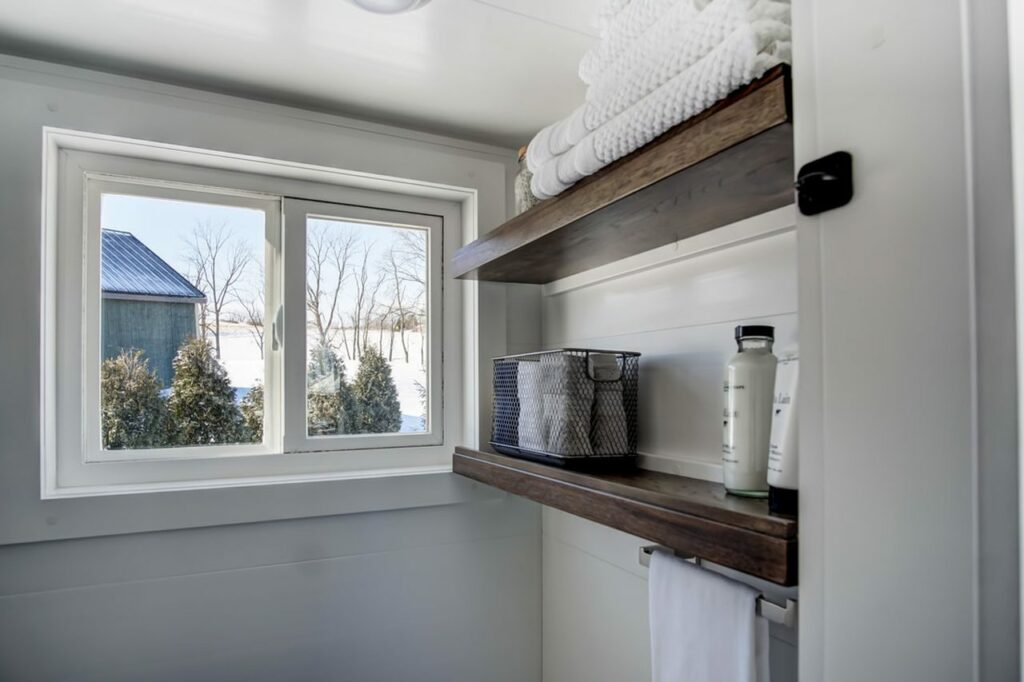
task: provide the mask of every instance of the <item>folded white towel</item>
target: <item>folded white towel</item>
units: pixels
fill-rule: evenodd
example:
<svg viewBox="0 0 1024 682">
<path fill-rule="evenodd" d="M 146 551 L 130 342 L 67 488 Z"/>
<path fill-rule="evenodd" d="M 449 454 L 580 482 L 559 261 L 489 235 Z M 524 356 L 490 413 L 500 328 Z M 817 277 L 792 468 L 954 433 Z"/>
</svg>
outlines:
<svg viewBox="0 0 1024 682">
<path fill-rule="evenodd" d="M 691 6 L 679 5 L 645 32 L 643 37 L 610 66 L 587 90 L 586 122 L 589 128 L 593 129 L 670 80 L 708 53 L 741 26 L 764 21 L 773 24 L 758 31 L 774 40 L 791 40 L 789 0 L 715 0 L 702 11 L 694 12 Z"/>
<path fill-rule="evenodd" d="M 623 455 L 629 454 L 628 426 L 623 399 L 623 385 L 621 381 L 600 381 L 595 384 L 594 401 L 590 438 L 594 454 L 600 456 Z"/>
<path fill-rule="evenodd" d="M 618 16 L 633 0 L 606 0 L 598 10 L 596 17 L 596 26 L 603 32 L 609 28 L 616 20 Z"/>
<path fill-rule="evenodd" d="M 593 449 L 590 441 L 591 421 L 590 405 L 583 406 L 583 398 L 574 395 L 544 393 L 544 415 L 547 431 L 547 436 L 544 451 L 548 453 L 568 457 L 588 456 L 593 454 Z"/>
<path fill-rule="evenodd" d="M 655 552 L 651 559 L 648 581 L 653 682 L 769 682 L 768 623 L 756 614 L 757 591 L 751 587 L 690 564 L 678 558 L 662 552 Z"/>
<path fill-rule="evenodd" d="M 608 0 L 598 15 L 598 23 L 602 27 L 601 38 L 597 45 L 586 53 L 581 61 L 579 71 L 581 79 L 588 84 L 597 78 L 626 51 L 630 48 L 645 31 L 673 7 L 693 7 L 695 0 Z M 568 139 L 579 140 L 582 136 L 577 128 L 575 135 L 567 130 L 566 125 L 582 124 L 582 119 L 573 123 L 574 117 L 583 113 L 582 108 L 567 119 L 551 125 L 540 131 L 528 145 L 526 159 L 528 167 L 535 173 L 540 166 L 552 158 L 568 151 L 570 145 Z"/>
<path fill-rule="evenodd" d="M 771 67 L 790 60 L 790 42 L 776 40 L 777 27 L 774 22 L 763 21 L 739 27 L 701 59 L 657 89 L 584 137 L 580 142 L 561 155 L 549 159 L 533 170 L 532 189 L 535 195 L 543 199 L 557 195 L 579 180 L 646 144 L 675 125 L 698 114 L 733 91 L 762 75 Z"/>
<path fill-rule="evenodd" d="M 679 5 L 694 6 L 694 0 L 633 0 L 625 4 L 618 0 L 610 0 L 598 14 L 598 24 L 601 30 L 601 40 L 583 56 L 579 68 L 579 77 L 588 84 L 595 80 L 652 25 L 662 17 L 671 8 Z"/>
<path fill-rule="evenodd" d="M 674 6 L 639 39 L 614 61 L 587 90 L 585 103 L 566 118 L 544 128 L 528 146 L 527 162 L 534 174 L 551 158 L 566 153 L 586 136 L 690 67 L 724 41 L 736 30 L 749 24 L 763 44 L 791 41 L 789 0 L 715 0 L 699 13 L 691 3 L 681 3 Z"/>
<path fill-rule="evenodd" d="M 649 96 L 639 100 L 626 110 L 627 116 L 613 119 L 610 126 L 595 129 L 595 146 L 600 158 L 609 162 L 645 144 L 678 123 L 694 116 L 735 90 L 762 75 L 770 68 L 789 58 L 789 42 L 777 40 L 779 23 L 771 22 L 760 22 L 740 27 L 727 37 L 706 56 L 676 76 Z"/>
<path fill-rule="evenodd" d="M 540 362 L 530 361 L 519 361 L 517 371 L 517 390 L 519 406 L 518 423 L 518 444 L 520 448 L 543 452 L 547 435 L 545 428 L 544 409 L 544 375 Z"/>
<path fill-rule="evenodd" d="M 545 447 L 546 452 L 564 456 L 582 456 L 594 454 L 590 441 L 591 413 L 594 397 L 594 383 L 589 379 L 586 358 L 579 356 L 554 354 L 541 356 L 540 366 L 543 372 L 544 400 L 544 417 L 546 438 Z"/>
</svg>

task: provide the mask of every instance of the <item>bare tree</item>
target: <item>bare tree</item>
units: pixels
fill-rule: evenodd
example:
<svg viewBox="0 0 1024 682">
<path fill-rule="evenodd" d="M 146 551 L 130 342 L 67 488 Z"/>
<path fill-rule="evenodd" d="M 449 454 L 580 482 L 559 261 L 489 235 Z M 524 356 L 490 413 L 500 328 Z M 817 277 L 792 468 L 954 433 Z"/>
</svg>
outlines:
<svg viewBox="0 0 1024 682">
<path fill-rule="evenodd" d="M 221 358 L 220 328 L 226 305 L 235 298 L 236 288 L 253 258 L 248 246 L 241 239 L 237 239 L 232 229 L 225 222 L 216 227 L 209 221 L 198 221 L 186 245 L 186 257 L 189 263 L 193 283 L 207 295 L 206 307 L 212 315 L 212 322 L 207 315 L 207 311 L 202 311 L 204 332 L 213 335 L 216 358 Z"/>
<path fill-rule="evenodd" d="M 409 356 L 408 347 L 405 335 L 408 311 L 405 299 L 407 281 L 405 269 L 409 267 L 408 258 L 403 251 L 393 246 L 388 252 L 387 265 L 390 273 L 393 299 L 392 306 L 397 314 L 396 321 L 392 328 L 392 347 L 394 333 L 396 326 L 399 333 L 405 361 L 409 363 Z M 391 359 L 389 350 L 389 360 Z"/>
<path fill-rule="evenodd" d="M 393 305 L 390 311 L 390 313 L 386 320 L 386 321 L 389 326 L 389 337 L 388 358 L 389 362 L 393 360 L 394 352 L 395 328 Z"/>
<path fill-rule="evenodd" d="M 373 324 L 377 319 L 374 314 L 378 306 L 378 296 L 383 285 L 386 279 L 386 273 L 378 269 L 376 276 L 369 288 L 369 297 L 362 326 L 362 348 L 368 347 L 369 334 Z"/>
<path fill-rule="evenodd" d="M 307 264 L 306 305 L 316 327 L 321 343 L 324 347 L 330 346 L 335 333 L 333 329 L 336 323 L 343 323 L 343 315 L 340 307 L 342 290 L 346 279 L 350 276 L 349 267 L 356 242 L 356 235 L 350 230 L 334 226 L 311 224 L 307 238 Z M 342 345 L 349 359 L 353 356 L 342 328 Z"/>
<path fill-rule="evenodd" d="M 364 324 L 369 317 L 367 305 L 371 298 L 375 297 L 380 288 L 382 279 L 379 274 L 376 281 L 370 283 L 370 258 L 373 248 L 373 243 L 367 243 L 364 247 L 359 271 L 353 279 L 355 288 L 354 297 L 354 307 L 350 314 L 353 332 L 353 351 L 356 358 L 360 358 L 365 344 Z"/>
<path fill-rule="evenodd" d="M 265 339 L 264 326 L 265 307 L 263 289 L 256 286 L 253 291 L 246 297 L 239 297 L 238 303 L 242 310 L 239 321 L 246 325 L 250 335 L 258 347 L 261 359 L 264 359 L 264 343 Z M 261 283 L 263 279 L 261 275 L 260 279 Z"/>
<path fill-rule="evenodd" d="M 384 333 L 385 329 L 390 323 L 391 318 L 394 312 L 394 303 L 392 302 L 377 316 L 376 320 L 378 328 L 378 342 L 377 347 L 383 354 L 384 340 Z M 393 359 L 392 350 L 389 348 L 388 358 L 389 362 Z M 391 334 L 391 346 L 393 346 L 393 331 Z"/>
<path fill-rule="evenodd" d="M 264 270 L 262 263 L 255 262 L 258 272 L 256 280 L 246 293 L 237 296 L 236 301 L 241 310 L 235 317 L 235 321 L 246 326 L 247 330 L 259 349 L 261 359 L 264 358 L 265 335 L 264 331 L 265 323 Z"/>
<path fill-rule="evenodd" d="M 426 287 L 426 274 L 427 249 L 426 234 L 420 230 L 404 229 L 398 232 L 398 245 L 396 251 L 402 280 L 419 284 L 422 289 Z"/>
<path fill-rule="evenodd" d="M 408 363 L 408 349 L 404 332 L 410 329 L 418 329 L 420 336 L 420 363 L 425 363 L 425 297 L 427 289 L 427 242 L 425 233 L 417 230 L 401 230 L 398 234 L 398 244 L 392 251 L 389 264 L 395 289 L 403 298 L 398 321 L 398 328 L 406 360 Z M 399 286 L 399 282 L 407 285 L 403 293 Z"/>
</svg>

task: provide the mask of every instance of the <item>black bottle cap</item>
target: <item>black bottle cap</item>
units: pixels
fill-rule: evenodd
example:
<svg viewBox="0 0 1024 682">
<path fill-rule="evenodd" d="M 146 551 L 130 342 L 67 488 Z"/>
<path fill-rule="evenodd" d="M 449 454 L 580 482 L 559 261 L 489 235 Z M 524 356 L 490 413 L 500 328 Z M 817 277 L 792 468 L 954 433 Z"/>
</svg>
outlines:
<svg viewBox="0 0 1024 682">
<path fill-rule="evenodd" d="M 778 514 L 796 516 L 798 508 L 798 491 L 794 490 L 769 486 L 769 511 L 774 514 Z"/>
<path fill-rule="evenodd" d="M 735 327 L 735 338 L 737 341 L 746 337 L 762 337 L 774 340 L 774 327 L 770 325 L 740 325 Z"/>
</svg>

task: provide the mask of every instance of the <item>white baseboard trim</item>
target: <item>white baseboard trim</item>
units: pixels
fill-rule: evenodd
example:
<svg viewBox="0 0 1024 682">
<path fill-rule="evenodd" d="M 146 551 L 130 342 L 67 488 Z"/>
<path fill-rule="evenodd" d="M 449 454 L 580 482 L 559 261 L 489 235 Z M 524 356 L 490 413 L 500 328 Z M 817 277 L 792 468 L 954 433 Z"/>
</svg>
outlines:
<svg viewBox="0 0 1024 682">
<path fill-rule="evenodd" d="M 722 468 L 720 463 L 709 462 L 705 459 L 690 455 L 683 454 L 671 457 L 640 452 L 638 464 L 641 468 L 658 472 L 721 483 L 722 479 Z"/>
</svg>

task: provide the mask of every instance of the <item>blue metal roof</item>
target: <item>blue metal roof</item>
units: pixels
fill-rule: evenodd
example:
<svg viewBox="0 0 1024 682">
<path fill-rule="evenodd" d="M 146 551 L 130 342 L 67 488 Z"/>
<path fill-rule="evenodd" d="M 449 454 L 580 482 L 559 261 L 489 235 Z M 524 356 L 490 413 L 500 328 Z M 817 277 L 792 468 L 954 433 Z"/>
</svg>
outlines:
<svg viewBox="0 0 1024 682">
<path fill-rule="evenodd" d="M 198 302 L 205 299 L 205 295 L 178 272 L 147 247 L 130 232 L 102 229 L 101 285 L 102 293 L 129 296 L 151 296 L 177 298 Z"/>
</svg>

